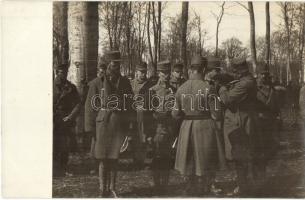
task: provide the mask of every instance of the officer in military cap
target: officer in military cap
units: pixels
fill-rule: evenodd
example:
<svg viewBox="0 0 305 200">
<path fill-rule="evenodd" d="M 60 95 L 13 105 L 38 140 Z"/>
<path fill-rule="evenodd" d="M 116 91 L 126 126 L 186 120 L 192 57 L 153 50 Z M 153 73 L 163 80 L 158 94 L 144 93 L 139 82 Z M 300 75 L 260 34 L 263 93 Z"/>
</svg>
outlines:
<svg viewBox="0 0 305 200">
<path fill-rule="evenodd" d="M 119 51 L 110 51 L 107 55 L 110 62 L 107 68 L 104 78 L 98 80 L 99 84 L 97 84 L 89 91 L 88 96 L 92 97 L 90 100 L 93 109 L 97 110 L 97 114 L 94 120 L 94 117 L 90 118 L 90 124 L 96 123 L 96 139 L 94 153 L 95 158 L 99 160 L 99 173 L 100 191 L 102 197 L 109 197 L 107 196 L 117 197 L 116 190 L 116 181 L 119 155 L 120 153 L 120 149 L 129 130 L 131 107 L 131 101 L 128 97 L 124 102 L 124 96 L 132 95 L 132 89 L 128 78 L 121 76 L 120 69 L 121 57 Z M 113 101 L 113 96 L 117 96 L 117 101 Z"/>
<path fill-rule="evenodd" d="M 279 145 L 279 137 L 277 133 L 278 131 L 278 121 L 280 114 L 280 100 L 279 95 L 272 83 L 271 77 L 268 69 L 266 65 L 261 62 L 258 66 L 258 78 L 257 83 L 258 87 L 257 88 L 258 112 L 258 128 L 259 128 L 262 140 L 263 152 L 264 156 L 258 164 L 259 169 L 258 169 L 261 174 L 261 178 L 264 180 L 265 176 L 266 168 L 268 162 L 275 154 Z"/>
<path fill-rule="evenodd" d="M 140 62 L 142 63 L 137 64 L 135 70 L 135 78 L 131 81 L 131 85 L 133 90 L 134 95 L 137 95 L 144 98 L 144 105 L 141 105 L 141 107 L 136 108 L 137 115 L 136 120 L 133 124 L 136 129 L 136 133 L 132 140 L 132 145 L 134 149 L 134 162 L 135 166 L 140 168 L 143 166 L 146 155 L 145 143 L 146 141 L 146 135 L 151 134 L 152 130 L 151 122 L 152 120 L 152 113 L 148 110 L 149 100 L 149 89 L 153 86 L 151 81 L 147 80 L 147 64 L 144 62 Z"/>
<path fill-rule="evenodd" d="M 172 112 L 173 117 L 177 119 L 183 119 L 179 133 L 175 165 L 175 169 L 177 170 L 183 175 L 187 176 L 187 184 L 186 191 L 187 195 L 193 194 L 197 195 L 207 192 L 211 189 L 214 177 L 218 158 L 217 146 L 215 133 L 216 129 L 212 119 L 217 119 L 219 115 L 217 98 L 215 90 L 211 88 L 208 82 L 204 80 L 204 75 L 206 68 L 206 58 L 204 58 L 199 55 L 195 55 L 191 61 L 191 65 L 188 72 L 189 74 L 189 79 L 180 87 L 176 93 L 176 108 Z"/>
<path fill-rule="evenodd" d="M 219 82 L 225 81 L 225 76 L 229 76 L 222 70 L 220 59 L 218 57 L 212 56 L 208 56 L 210 57 L 207 57 L 207 71 L 205 76 L 205 80 L 209 82 L 211 88 L 215 89 L 215 91 L 218 91 L 220 86 Z M 217 140 L 218 154 L 220 169 L 225 169 L 226 167 L 225 156 L 224 145 L 224 141 L 223 128 L 224 118 L 223 114 L 224 114 L 223 110 L 221 107 L 221 103 L 219 108 L 221 111 L 221 118 L 214 120 L 217 128 Z"/>
<path fill-rule="evenodd" d="M 151 103 L 154 106 L 153 113 L 155 129 L 154 133 L 153 138 L 148 138 L 148 140 L 152 140 L 154 147 L 154 154 L 152 163 L 153 177 L 155 189 L 159 192 L 163 192 L 168 184 L 170 167 L 171 167 L 171 162 L 170 158 L 171 152 L 171 145 L 173 140 L 172 131 L 172 124 L 171 109 L 175 105 L 172 105 L 174 98 L 174 94 L 175 90 L 170 84 L 170 61 L 162 61 L 157 64 L 157 68 L 159 79 L 156 85 L 155 85 L 150 89 Z"/>
<path fill-rule="evenodd" d="M 63 64 L 58 66 L 55 70 L 55 78 L 53 88 L 53 152 L 53 158 L 54 160 L 53 165 L 53 169 L 54 175 L 62 175 L 67 174 L 67 165 L 69 156 L 69 152 L 71 148 L 71 140 L 73 134 L 74 134 L 73 130 L 75 127 L 75 119 L 79 113 L 80 107 L 80 98 L 75 85 L 67 80 L 68 64 Z"/>
<path fill-rule="evenodd" d="M 222 85 L 219 91 L 219 94 L 221 101 L 225 106 L 224 132 L 225 136 L 226 153 L 227 159 L 234 160 L 236 165 L 238 187 L 233 190 L 237 193 L 240 192 L 241 194 L 246 193 L 250 189 L 249 185 L 248 174 L 248 163 L 252 163 L 253 169 L 261 154 L 261 150 L 259 133 L 256 128 L 257 112 L 256 98 L 257 92 L 256 80 L 249 71 L 248 62 L 243 58 L 234 58 L 231 66 L 233 74 L 237 80 L 226 86 Z"/>
<path fill-rule="evenodd" d="M 184 65 L 181 63 L 177 63 L 173 65 L 172 70 L 170 81 L 171 86 L 175 88 L 176 91 L 185 81 L 185 79 L 183 77 L 183 71 Z"/>
</svg>

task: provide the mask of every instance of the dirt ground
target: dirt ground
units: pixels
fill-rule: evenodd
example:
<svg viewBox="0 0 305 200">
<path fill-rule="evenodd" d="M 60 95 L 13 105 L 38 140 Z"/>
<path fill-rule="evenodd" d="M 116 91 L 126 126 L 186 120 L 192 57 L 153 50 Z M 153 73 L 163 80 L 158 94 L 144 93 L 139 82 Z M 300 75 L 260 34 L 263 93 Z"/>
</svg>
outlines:
<svg viewBox="0 0 305 200">
<path fill-rule="evenodd" d="M 267 170 L 267 179 L 266 184 L 256 190 L 253 194 L 249 194 L 249 197 L 263 197 L 292 198 L 305 198 L 305 154 L 303 125 L 291 126 L 287 120 L 281 133 L 284 144 L 274 159 L 270 161 Z M 120 170 L 118 176 L 117 187 L 117 191 L 120 197 L 185 197 L 183 194 L 185 186 L 184 179 L 174 170 L 171 171 L 169 186 L 165 195 L 157 196 L 152 189 L 152 183 L 151 172 L 148 167 L 141 170 L 132 170 L 130 159 L 124 159 L 120 161 Z M 73 197 L 82 198 L 96 198 L 99 196 L 98 189 L 98 175 L 90 175 L 89 171 L 94 167 L 93 163 L 90 159 L 87 154 L 77 154 L 71 157 L 70 166 L 73 176 L 59 177 L 53 179 L 53 197 L 64 197 L 69 198 Z M 216 182 L 216 186 L 223 191 L 218 195 L 202 196 L 203 197 L 231 197 L 229 196 L 236 184 L 234 168 L 231 166 L 228 170 L 217 172 Z"/>
</svg>

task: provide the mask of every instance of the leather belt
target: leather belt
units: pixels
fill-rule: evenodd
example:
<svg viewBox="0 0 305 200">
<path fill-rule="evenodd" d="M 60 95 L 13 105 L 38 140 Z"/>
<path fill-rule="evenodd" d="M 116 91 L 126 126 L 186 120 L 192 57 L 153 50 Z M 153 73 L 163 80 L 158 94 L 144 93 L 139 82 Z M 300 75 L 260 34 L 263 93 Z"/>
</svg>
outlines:
<svg viewBox="0 0 305 200">
<path fill-rule="evenodd" d="M 186 115 L 184 116 L 184 120 L 206 120 L 211 119 L 211 116 L 207 114 L 205 115 Z"/>
</svg>

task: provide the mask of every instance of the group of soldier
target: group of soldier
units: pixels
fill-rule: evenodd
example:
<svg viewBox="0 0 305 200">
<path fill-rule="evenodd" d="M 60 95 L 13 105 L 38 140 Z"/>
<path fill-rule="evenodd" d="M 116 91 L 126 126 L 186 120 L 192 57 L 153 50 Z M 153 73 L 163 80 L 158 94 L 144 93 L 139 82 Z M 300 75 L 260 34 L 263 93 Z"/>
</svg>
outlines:
<svg viewBox="0 0 305 200">
<path fill-rule="evenodd" d="M 85 109 L 85 131 L 92 134 L 92 154 L 98 160 L 99 168 L 99 187 L 102 197 L 112 196 L 117 198 L 116 189 L 116 182 L 120 152 L 122 146 L 126 140 L 126 136 L 133 132 L 132 143 L 135 163 L 142 165 L 146 155 L 147 144 L 151 145 L 153 150 L 151 166 L 155 193 L 162 193 L 166 192 L 173 159 L 171 155 L 175 154 L 174 167 L 186 180 L 185 194 L 190 195 L 199 195 L 217 191 L 214 181 L 217 169 L 226 169 L 226 160 L 233 160 L 237 176 L 237 186 L 234 191 L 240 194 L 247 194 L 253 181 L 264 181 L 267 163 L 274 155 L 278 147 L 279 137 L 276 130 L 280 106 L 278 100 L 278 94 L 276 89 L 272 84 L 270 74 L 266 67 L 261 67 L 258 77 L 254 78 L 249 69 L 249 63 L 243 58 L 233 59 L 227 70 L 222 69 L 220 60 L 215 57 L 203 57 L 199 55 L 193 56 L 190 64 L 187 68 L 181 63 L 173 64 L 166 60 L 157 63 L 157 75 L 147 79 L 147 64 L 142 62 L 135 66 L 135 78 L 131 81 L 120 73 L 121 56 L 119 51 L 110 51 L 108 55 L 109 59 L 108 64 L 100 62 L 98 66 L 97 77 L 88 84 L 86 100 L 80 100 L 75 86 L 67 80 L 67 64 L 59 65 L 56 70 L 56 75 L 54 83 L 54 135 L 53 143 L 54 169 L 58 168 L 65 171 L 67 167 L 69 148 L 67 144 L 73 129 L 76 117 L 83 105 Z M 135 95 L 140 94 L 145 98 L 144 104 L 136 106 L 136 110 L 132 106 L 135 100 L 131 98 L 123 103 L 124 95 Z M 117 98 L 116 108 L 111 107 L 109 103 L 114 94 Z M 188 80 L 183 79 L 184 69 L 187 69 Z M 150 103 L 154 104 L 156 109 L 148 109 Z M 201 109 L 193 105 L 204 105 L 205 109 Z M 206 95 L 197 95 L 202 91 L 207 91 Z M 159 96 L 158 100 L 150 98 L 155 95 Z M 98 94 L 102 98 L 95 98 Z M 173 102 L 174 106 L 167 106 Z"/>
</svg>

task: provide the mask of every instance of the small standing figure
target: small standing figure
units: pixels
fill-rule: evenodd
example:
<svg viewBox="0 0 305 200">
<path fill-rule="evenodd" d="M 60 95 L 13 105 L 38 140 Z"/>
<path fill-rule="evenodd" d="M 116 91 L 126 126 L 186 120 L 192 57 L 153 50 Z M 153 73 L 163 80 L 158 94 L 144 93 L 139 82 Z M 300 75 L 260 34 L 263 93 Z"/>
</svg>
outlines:
<svg viewBox="0 0 305 200">
<path fill-rule="evenodd" d="M 170 104 L 174 99 L 174 88 L 171 87 L 169 82 L 170 76 L 170 61 L 163 61 L 158 63 L 157 67 L 159 79 L 156 85 L 153 86 L 150 91 L 151 93 L 151 102 L 154 106 L 153 115 L 155 122 L 155 134 L 153 138 L 154 150 L 154 154 L 152 163 L 153 177 L 155 189 L 159 192 L 164 192 L 169 181 L 169 174 L 171 166 L 171 146 L 173 139 L 172 132 L 172 125 L 171 108 L 174 106 Z M 154 100 L 158 99 L 158 101 Z M 150 138 L 147 139 L 150 140 Z"/>
<path fill-rule="evenodd" d="M 55 76 L 53 91 L 53 126 L 54 124 L 53 133 L 53 167 L 54 175 L 62 175 L 67 174 L 67 167 L 70 149 L 73 136 L 74 133 L 73 128 L 75 128 L 75 119 L 79 112 L 80 108 L 80 98 L 76 86 L 67 80 L 68 64 L 63 64 L 56 67 Z"/>
</svg>

